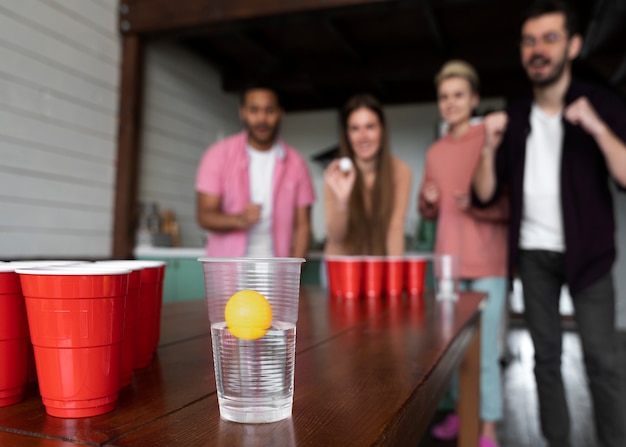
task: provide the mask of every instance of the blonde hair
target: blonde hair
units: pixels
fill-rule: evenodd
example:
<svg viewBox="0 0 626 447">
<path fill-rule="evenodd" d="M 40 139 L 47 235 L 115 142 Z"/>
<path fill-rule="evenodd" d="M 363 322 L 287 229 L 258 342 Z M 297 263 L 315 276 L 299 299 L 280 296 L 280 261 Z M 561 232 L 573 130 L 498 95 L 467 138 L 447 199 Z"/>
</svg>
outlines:
<svg viewBox="0 0 626 447">
<path fill-rule="evenodd" d="M 479 88 L 479 78 L 475 69 L 467 62 L 460 60 L 451 60 L 444 64 L 433 80 L 437 88 L 446 79 L 454 77 L 460 77 L 465 79 L 468 81 L 473 92 L 477 93 Z"/>
</svg>

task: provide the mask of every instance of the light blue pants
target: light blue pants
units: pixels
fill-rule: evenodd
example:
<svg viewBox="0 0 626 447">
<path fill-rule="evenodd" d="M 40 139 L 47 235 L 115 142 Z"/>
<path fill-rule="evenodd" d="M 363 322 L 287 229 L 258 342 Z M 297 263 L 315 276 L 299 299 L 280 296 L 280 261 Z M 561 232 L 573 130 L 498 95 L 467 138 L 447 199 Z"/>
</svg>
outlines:
<svg viewBox="0 0 626 447">
<path fill-rule="evenodd" d="M 481 344 L 480 397 L 480 419 L 484 421 L 496 421 L 502 418 L 503 410 L 501 373 L 500 369 L 498 340 L 507 292 L 505 277 L 488 277 L 479 279 L 465 279 L 460 281 L 459 287 L 461 291 L 474 291 L 487 293 L 487 303 L 483 310 L 481 317 Z M 456 402 L 458 395 L 458 375 L 455 375 L 450 391 Z"/>
</svg>

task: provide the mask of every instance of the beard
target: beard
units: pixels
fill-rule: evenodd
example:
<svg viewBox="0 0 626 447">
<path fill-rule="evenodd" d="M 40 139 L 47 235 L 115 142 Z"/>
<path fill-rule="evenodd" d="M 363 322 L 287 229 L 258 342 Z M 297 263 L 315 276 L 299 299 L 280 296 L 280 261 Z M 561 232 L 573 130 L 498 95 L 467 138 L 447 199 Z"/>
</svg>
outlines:
<svg viewBox="0 0 626 447">
<path fill-rule="evenodd" d="M 526 65 L 527 73 L 529 78 L 533 85 L 533 86 L 543 88 L 550 86 L 557 82 L 563 74 L 567 63 L 567 59 L 565 55 L 559 60 L 555 64 L 550 72 L 544 77 L 533 76 L 529 69 L 533 62 L 539 59 L 544 60 L 546 59 L 541 56 L 535 54 L 529 61 Z"/>
<path fill-rule="evenodd" d="M 278 125 L 273 127 L 267 124 L 262 124 L 252 125 L 249 123 L 244 121 L 244 124 L 248 132 L 249 137 L 254 141 L 262 145 L 273 143 L 276 139 L 278 134 Z"/>
</svg>

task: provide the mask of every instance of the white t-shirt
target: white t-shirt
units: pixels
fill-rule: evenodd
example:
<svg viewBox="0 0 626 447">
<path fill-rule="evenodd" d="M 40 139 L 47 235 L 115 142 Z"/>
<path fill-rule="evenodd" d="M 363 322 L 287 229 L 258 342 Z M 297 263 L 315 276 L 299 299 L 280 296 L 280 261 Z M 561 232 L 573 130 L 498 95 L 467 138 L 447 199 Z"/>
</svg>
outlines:
<svg viewBox="0 0 626 447">
<path fill-rule="evenodd" d="M 261 205 L 261 209 L 260 220 L 248 230 L 247 250 L 246 255 L 250 257 L 273 257 L 272 223 L 272 193 L 273 175 L 276 159 L 282 149 L 278 143 L 275 143 L 273 147 L 266 151 L 260 151 L 246 144 L 249 160 L 249 168 L 250 202 Z"/>
<path fill-rule="evenodd" d="M 565 246 L 564 241 L 560 183 L 561 179 L 561 163 L 563 136 L 562 114 L 548 115 L 533 103 L 530 116 L 531 133 L 527 136 L 524 175 L 523 202 L 523 210 L 520 233 L 520 248 L 525 249 L 541 249 L 560 252 L 564 252 Z"/>
</svg>

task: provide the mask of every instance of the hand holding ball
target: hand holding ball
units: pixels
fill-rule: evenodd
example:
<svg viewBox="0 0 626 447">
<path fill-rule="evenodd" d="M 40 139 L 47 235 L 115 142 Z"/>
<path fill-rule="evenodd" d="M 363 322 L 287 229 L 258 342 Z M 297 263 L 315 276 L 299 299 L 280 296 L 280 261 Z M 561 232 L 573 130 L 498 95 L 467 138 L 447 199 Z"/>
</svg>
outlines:
<svg viewBox="0 0 626 447">
<path fill-rule="evenodd" d="M 350 158 L 348 157 L 342 157 L 339 161 L 339 168 L 342 172 L 347 173 L 352 169 L 353 164 Z"/>
</svg>

